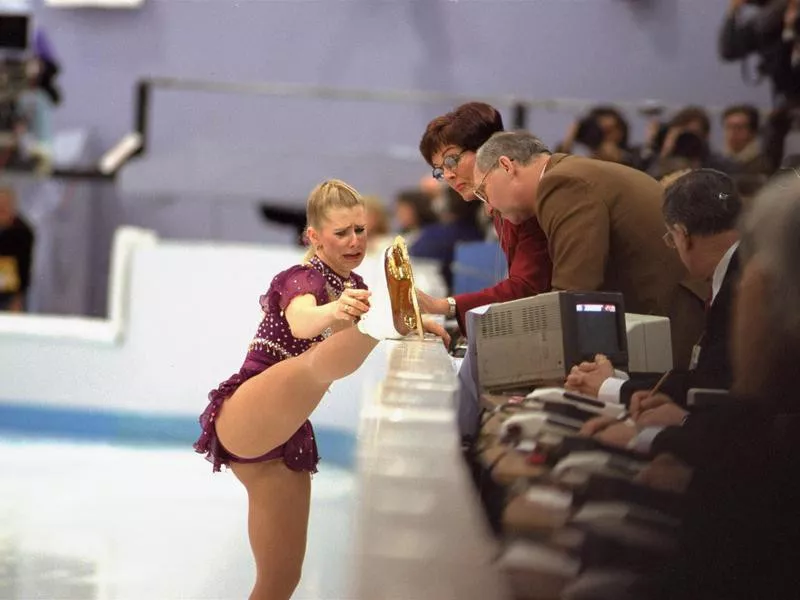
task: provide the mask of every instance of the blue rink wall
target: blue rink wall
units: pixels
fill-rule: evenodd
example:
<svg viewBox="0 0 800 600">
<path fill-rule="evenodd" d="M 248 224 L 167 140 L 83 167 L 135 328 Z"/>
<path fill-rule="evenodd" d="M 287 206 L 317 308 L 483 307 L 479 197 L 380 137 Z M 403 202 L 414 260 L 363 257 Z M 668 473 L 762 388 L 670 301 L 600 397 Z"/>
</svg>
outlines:
<svg viewBox="0 0 800 600">
<path fill-rule="evenodd" d="M 148 415 L 112 410 L 99 411 L 76 408 L 65 408 L 0 401 L 0 437 L 12 436 L 33 439 L 66 440 L 82 443 L 97 443 L 142 446 L 169 447 L 185 447 L 187 452 L 194 452 L 192 445 L 200 433 L 200 428 L 196 417 L 182 416 Z M 314 428 L 322 462 L 351 470 L 354 462 L 355 435 L 351 432 L 323 426 Z"/>
</svg>

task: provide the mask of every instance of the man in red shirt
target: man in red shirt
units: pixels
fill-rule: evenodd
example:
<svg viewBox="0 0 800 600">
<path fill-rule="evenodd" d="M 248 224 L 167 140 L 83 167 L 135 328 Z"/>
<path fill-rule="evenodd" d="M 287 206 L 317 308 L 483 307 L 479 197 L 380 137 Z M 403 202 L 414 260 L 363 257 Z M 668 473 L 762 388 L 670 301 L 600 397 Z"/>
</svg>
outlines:
<svg viewBox="0 0 800 600">
<path fill-rule="evenodd" d="M 535 216 L 515 226 L 495 212 L 493 218 L 501 248 L 507 257 L 508 277 L 494 286 L 479 291 L 446 298 L 434 298 L 417 289 L 421 312 L 457 318 L 461 331 L 465 331 L 463 318 L 467 311 L 475 307 L 527 297 L 550 290 L 552 269 L 546 238 Z M 420 152 L 433 170 L 433 176 L 440 181 L 444 181 L 467 201 L 475 201 L 473 174 L 476 150 L 495 133 L 504 130 L 501 114 L 489 104 L 473 102 L 459 106 L 451 112 L 431 120 L 420 142 Z"/>
</svg>

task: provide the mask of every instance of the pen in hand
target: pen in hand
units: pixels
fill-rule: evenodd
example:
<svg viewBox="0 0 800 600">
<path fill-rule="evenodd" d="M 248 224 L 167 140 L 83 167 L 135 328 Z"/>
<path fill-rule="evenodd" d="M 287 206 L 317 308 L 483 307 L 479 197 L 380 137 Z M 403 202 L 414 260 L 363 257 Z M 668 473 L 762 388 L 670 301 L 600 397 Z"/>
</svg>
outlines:
<svg viewBox="0 0 800 600">
<path fill-rule="evenodd" d="M 650 398 L 656 395 L 659 391 L 661 387 L 671 373 L 671 370 L 669 370 L 664 373 L 653 387 L 649 392 L 647 397 Z M 642 404 L 645 400 L 644 398 L 639 404 L 639 410 L 635 411 L 631 411 L 631 416 L 634 420 L 638 419 L 645 410 L 641 409 Z"/>
</svg>

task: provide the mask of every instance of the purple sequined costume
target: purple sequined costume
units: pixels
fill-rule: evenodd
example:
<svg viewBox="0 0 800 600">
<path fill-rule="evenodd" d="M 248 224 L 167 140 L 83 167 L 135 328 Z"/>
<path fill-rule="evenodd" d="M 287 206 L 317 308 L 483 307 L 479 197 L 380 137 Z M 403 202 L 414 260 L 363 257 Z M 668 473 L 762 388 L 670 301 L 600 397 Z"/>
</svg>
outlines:
<svg viewBox="0 0 800 600">
<path fill-rule="evenodd" d="M 200 417 L 201 435 L 194 445 L 196 452 L 204 453 L 216 472 L 230 462 L 260 462 L 281 457 L 291 470 L 316 472 L 316 466 L 319 459 L 313 431 L 310 421 L 306 421 L 288 441 L 260 457 L 252 459 L 240 458 L 227 451 L 216 436 L 215 419 L 224 401 L 233 394 L 242 383 L 284 359 L 297 356 L 309 349 L 312 344 L 322 341 L 332 333 L 329 329 L 313 339 L 300 339 L 293 337 L 283 311 L 295 297 L 307 294 L 313 294 L 318 305 L 326 304 L 338 298 L 346 287 L 367 289 L 362 278 L 353 272 L 347 280 L 340 276 L 314 255 L 307 264 L 294 266 L 275 276 L 266 294 L 259 298 L 264 316 L 250 345 L 243 365 L 240 370 L 209 393 L 209 405 Z"/>
</svg>

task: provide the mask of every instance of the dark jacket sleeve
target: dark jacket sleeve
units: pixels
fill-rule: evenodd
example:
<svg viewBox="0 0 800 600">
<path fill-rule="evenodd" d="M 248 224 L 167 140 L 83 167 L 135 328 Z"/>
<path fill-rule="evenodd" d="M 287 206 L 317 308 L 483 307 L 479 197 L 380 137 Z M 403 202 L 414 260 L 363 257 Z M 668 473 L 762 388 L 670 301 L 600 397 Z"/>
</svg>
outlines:
<svg viewBox="0 0 800 600">
<path fill-rule="evenodd" d="M 766 410 L 762 410 L 751 401 L 737 400 L 731 397 L 726 405 L 691 414 L 682 427 L 667 427 L 655 437 L 651 450 L 654 455 L 666 453 L 674 455 L 693 468 L 708 469 L 719 471 L 730 470 L 733 475 L 738 465 L 744 464 L 769 444 L 773 418 Z"/>
<path fill-rule="evenodd" d="M 659 392 L 668 396 L 679 406 L 686 407 L 688 392 L 694 388 L 721 389 L 729 389 L 729 385 L 724 385 L 718 378 L 707 376 L 703 372 L 686 370 L 673 370 L 659 388 Z M 620 400 L 624 405 L 629 406 L 633 394 L 638 391 L 651 390 L 658 382 L 663 374 L 645 373 L 632 373 L 629 380 L 622 385 L 620 392 Z"/>
<path fill-rule="evenodd" d="M 760 402 L 735 402 L 730 405 L 691 416 L 683 428 L 668 428 L 655 438 L 655 452 L 673 454 L 693 467 L 693 477 L 686 495 L 681 533 L 681 548 L 673 564 L 679 568 L 668 580 L 678 588 L 670 597 L 745 599 L 758 598 L 797 598 L 796 549 L 799 529 L 797 525 L 796 443 L 783 448 L 776 441 L 775 416 L 764 409 Z M 796 425 L 790 425 L 791 438 L 797 439 Z"/>
</svg>

